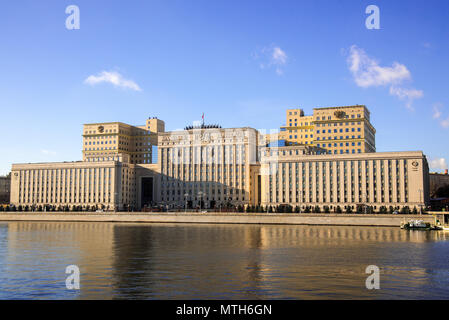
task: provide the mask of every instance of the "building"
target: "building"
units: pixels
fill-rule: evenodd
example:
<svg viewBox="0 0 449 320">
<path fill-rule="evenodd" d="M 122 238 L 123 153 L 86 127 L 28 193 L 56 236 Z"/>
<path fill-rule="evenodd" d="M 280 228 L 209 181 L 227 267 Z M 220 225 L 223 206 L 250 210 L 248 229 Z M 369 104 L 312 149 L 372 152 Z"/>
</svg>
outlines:
<svg viewBox="0 0 449 320">
<path fill-rule="evenodd" d="M 317 154 L 310 155 L 293 152 L 292 146 L 282 148 L 265 148 L 261 163 L 262 180 L 261 191 L 261 204 L 273 206 L 287 204 L 294 206 L 300 206 L 302 210 L 309 206 L 319 206 L 322 211 L 326 206 L 332 211 L 338 206 L 343 210 L 350 208 L 354 212 L 358 206 L 371 206 L 376 212 L 382 207 L 402 208 L 406 206 L 420 208 L 429 202 L 428 181 L 428 166 L 426 158 L 422 152 L 389 152 L 362 154 L 345 154 L 339 155 Z"/>
<path fill-rule="evenodd" d="M 322 108 L 314 110 L 313 123 L 314 130 L 313 143 L 284 144 L 271 141 L 277 135 L 264 135 L 251 127 L 235 128 L 222 128 L 216 125 L 200 125 L 187 127 L 183 130 L 165 132 L 164 122 L 151 117 L 144 126 L 131 126 L 120 122 L 88 124 L 83 127 L 83 161 L 58 163 L 12 164 L 11 203 L 17 206 L 39 206 L 74 207 L 83 209 L 95 207 L 110 210 L 130 210 L 153 206 L 162 206 L 172 208 L 217 208 L 252 205 L 274 206 L 286 204 L 303 208 L 309 206 L 333 209 L 337 207 L 354 210 L 360 206 L 371 206 L 375 211 L 385 207 L 423 207 L 428 203 L 429 185 L 428 167 L 425 155 L 421 152 L 366 152 L 368 148 L 374 148 L 374 140 L 370 140 L 366 132 L 374 132 L 369 123 L 369 113 L 364 106 L 343 107 L 344 114 L 335 115 L 335 109 Z M 321 141 L 334 140 L 334 132 L 322 134 L 321 130 L 328 127 L 343 129 L 361 129 L 348 132 L 363 132 L 364 152 L 352 151 L 352 146 L 343 150 L 323 145 Z M 300 123 L 301 114 L 297 114 L 298 120 L 292 120 L 292 128 L 309 127 L 312 117 Z"/>
<path fill-rule="evenodd" d="M 10 199 L 11 179 L 11 174 L 6 175 L 8 176 L 0 176 L 0 204 L 8 204 L 10 203 Z"/>
<path fill-rule="evenodd" d="M 153 147 L 157 145 L 158 133 L 165 131 L 165 122 L 156 118 L 149 118 L 143 126 L 134 126 L 119 122 L 103 123 L 85 124 L 83 130 L 83 161 L 108 161 L 113 160 L 125 162 L 133 164 L 140 163 L 152 163 L 153 151 Z"/>
<path fill-rule="evenodd" d="M 158 167 L 160 171 L 160 191 L 156 200 L 164 205 L 183 207 L 194 207 L 199 206 L 204 208 L 223 207 L 230 203 L 234 205 L 244 205 L 251 201 L 250 178 L 251 165 L 257 164 L 257 144 L 258 134 L 257 130 L 250 128 L 231 128 L 223 129 L 219 127 L 209 127 L 200 126 L 188 128 L 188 130 L 168 132 L 159 134 L 159 150 Z"/>
<path fill-rule="evenodd" d="M 326 149 L 328 154 L 367 153 L 376 151 L 375 144 L 375 130 L 370 121 L 370 113 L 366 106 L 360 105 L 350 106 L 319 108 L 314 108 L 313 115 L 309 116 L 304 115 L 303 109 L 287 109 L 286 114 L 286 125 L 280 127 L 280 139 L 285 141 L 286 145 L 314 145 L 321 148 Z"/>
<path fill-rule="evenodd" d="M 430 193 L 431 197 L 436 197 L 436 193 L 438 189 L 442 187 L 449 186 L 449 176 L 447 168 L 444 173 L 431 173 L 429 174 L 430 188 Z"/>
</svg>

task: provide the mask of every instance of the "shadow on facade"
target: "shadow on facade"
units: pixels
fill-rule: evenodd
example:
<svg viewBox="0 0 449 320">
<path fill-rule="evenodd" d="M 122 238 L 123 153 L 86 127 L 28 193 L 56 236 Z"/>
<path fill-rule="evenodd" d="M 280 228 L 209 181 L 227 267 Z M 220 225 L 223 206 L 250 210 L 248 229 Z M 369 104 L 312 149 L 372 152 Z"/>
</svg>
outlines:
<svg viewBox="0 0 449 320">
<path fill-rule="evenodd" d="M 136 171 L 136 185 L 137 197 L 135 205 L 137 210 L 154 209 L 164 210 L 171 209 L 213 209 L 217 210 L 235 208 L 250 203 L 250 195 L 249 190 L 244 188 L 240 181 L 238 187 L 234 181 L 228 185 L 220 182 L 212 181 L 204 181 L 200 180 L 186 181 L 175 178 L 168 175 L 162 174 L 141 165 Z M 122 206 L 126 208 L 128 204 Z M 249 177 L 244 178 L 249 180 Z"/>
</svg>

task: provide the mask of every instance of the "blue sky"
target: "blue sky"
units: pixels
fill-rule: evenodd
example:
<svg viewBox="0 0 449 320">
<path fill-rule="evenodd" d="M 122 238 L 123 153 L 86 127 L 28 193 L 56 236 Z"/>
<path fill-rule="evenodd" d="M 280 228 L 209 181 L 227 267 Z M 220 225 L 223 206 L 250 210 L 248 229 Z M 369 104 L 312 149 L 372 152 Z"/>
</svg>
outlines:
<svg viewBox="0 0 449 320">
<path fill-rule="evenodd" d="M 268 1 L 245 0 L 120 1 L 27 1 L 19 0 L 2 3 L 0 11 L 1 75 L 0 80 L 1 140 L 0 175 L 9 172 L 12 163 L 80 160 L 81 156 L 83 123 L 117 121 L 139 125 L 149 116 L 155 116 L 166 121 L 166 130 L 177 129 L 200 119 L 203 111 L 207 122 L 220 124 L 224 127 L 250 126 L 259 129 L 274 129 L 285 123 L 285 108 L 301 107 L 310 115 L 314 107 L 365 104 L 371 112 L 376 134 L 377 151 L 423 150 L 432 164 L 432 170 L 443 171 L 449 161 L 449 1 L 356 1 L 352 0 Z M 366 7 L 373 4 L 380 8 L 380 30 L 370 30 L 365 27 Z M 80 10 L 80 30 L 67 30 L 65 23 L 67 16 L 65 10 L 68 5 L 77 5 Z"/>
</svg>

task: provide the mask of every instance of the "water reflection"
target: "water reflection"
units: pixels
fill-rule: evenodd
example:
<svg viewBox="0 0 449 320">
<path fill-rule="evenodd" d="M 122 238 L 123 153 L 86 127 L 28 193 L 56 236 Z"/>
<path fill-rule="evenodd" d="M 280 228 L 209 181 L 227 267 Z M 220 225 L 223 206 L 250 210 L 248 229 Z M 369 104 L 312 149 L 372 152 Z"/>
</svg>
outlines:
<svg viewBox="0 0 449 320">
<path fill-rule="evenodd" d="M 217 225 L 149 224 L 11 222 L 0 225 L 0 299 L 13 298 L 137 299 L 295 299 L 408 298 L 412 299 L 449 298 L 449 232 L 404 231 L 397 228 L 346 227 L 278 225 Z M 65 267 L 70 264 L 79 265 L 81 272 L 81 291 L 65 290 Z M 365 288 L 365 267 L 373 263 L 381 268 L 381 290 L 372 291 Z"/>
</svg>

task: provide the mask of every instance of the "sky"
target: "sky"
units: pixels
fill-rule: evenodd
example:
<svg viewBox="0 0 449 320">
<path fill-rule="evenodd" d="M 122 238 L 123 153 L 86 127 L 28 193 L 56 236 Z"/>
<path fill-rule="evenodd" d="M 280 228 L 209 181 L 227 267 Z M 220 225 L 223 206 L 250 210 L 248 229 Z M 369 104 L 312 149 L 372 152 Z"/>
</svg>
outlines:
<svg viewBox="0 0 449 320">
<path fill-rule="evenodd" d="M 367 106 L 371 113 L 371 121 L 376 129 L 376 151 L 423 151 L 427 157 L 432 171 L 444 171 L 449 162 L 449 1 L 399 0 L 392 1 L 326 0 L 294 1 L 278 0 L 170 0 L 152 1 L 50 0 L 3 1 L 0 7 L 0 140 L 2 147 L 0 162 L 0 174 L 8 174 L 13 163 L 73 161 L 82 159 L 82 124 L 118 121 L 141 126 L 149 116 L 165 120 L 167 130 L 179 129 L 200 119 L 204 111 L 206 123 L 217 123 L 224 127 L 250 127 L 269 131 L 285 124 L 285 109 L 290 108 L 303 108 L 306 114 L 313 114 L 313 108 L 361 104 Z M 79 29 L 69 27 L 75 25 L 73 11 L 65 12 L 71 4 L 79 8 Z M 367 28 L 367 18 L 370 26 L 379 20 L 379 28 Z M 375 5 L 379 11 L 366 11 L 369 5 Z"/>
</svg>

